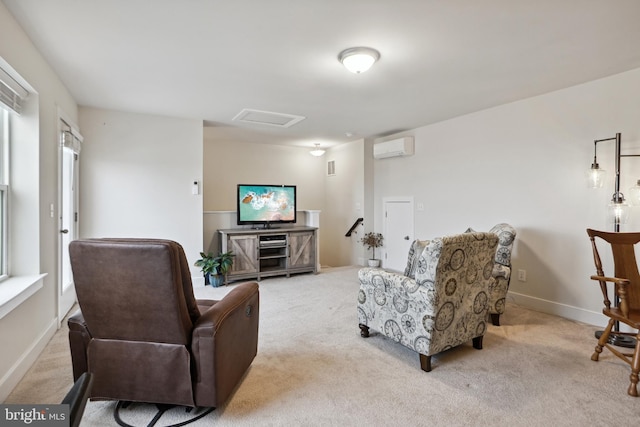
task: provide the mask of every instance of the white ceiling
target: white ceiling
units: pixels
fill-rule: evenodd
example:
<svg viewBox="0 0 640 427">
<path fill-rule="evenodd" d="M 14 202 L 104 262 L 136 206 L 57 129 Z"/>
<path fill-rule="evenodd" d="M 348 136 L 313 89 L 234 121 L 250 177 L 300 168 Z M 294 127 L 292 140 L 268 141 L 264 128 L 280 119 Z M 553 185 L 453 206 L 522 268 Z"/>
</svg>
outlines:
<svg viewBox="0 0 640 427">
<path fill-rule="evenodd" d="M 327 146 L 365 137 L 383 136 L 640 67 L 640 0 L 627 0 L 179 0 L 2 0 L 82 106 L 200 119 L 205 121 L 207 137 L 308 146 L 318 143 Z M 246 108 L 305 116 L 305 120 L 287 129 L 233 122 L 233 117 Z M 340 50 L 356 46 L 374 47 L 382 56 L 369 72 L 358 75 L 349 72 L 336 60 Z"/>
</svg>

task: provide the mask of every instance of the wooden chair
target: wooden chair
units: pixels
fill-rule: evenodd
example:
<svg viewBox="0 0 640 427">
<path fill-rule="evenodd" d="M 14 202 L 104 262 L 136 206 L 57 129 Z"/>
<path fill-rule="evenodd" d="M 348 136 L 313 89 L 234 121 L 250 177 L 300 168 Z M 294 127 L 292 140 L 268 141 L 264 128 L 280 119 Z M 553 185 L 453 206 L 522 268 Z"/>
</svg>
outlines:
<svg viewBox="0 0 640 427">
<path fill-rule="evenodd" d="M 604 347 L 631 366 L 630 384 L 628 388 L 628 395 L 638 397 L 637 385 L 639 380 L 640 366 L 640 276 L 635 255 L 634 245 L 640 242 L 640 233 L 623 233 L 605 232 L 587 229 L 587 233 L 590 237 L 597 274 L 590 277 L 599 282 L 604 298 L 604 305 L 603 314 L 610 318 L 607 326 L 598 341 L 591 359 L 597 362 Z M 633 353 L 623 353 L 608 342 L 613 327 L 616 322 L 621 322 L 636 330 L 636 333 L 622 332 L 615 332 L 621 335 L 634 336 L 636 340 L 635 348 Z M 610 244 L 613 253 L 614 269 L 614 277 L 605 276 L 596 244 L 596 236 Z M 619 302 L 612 307 L 608 294 L 607 283 L 614 283 L 614 295 Z"/>
</svg>

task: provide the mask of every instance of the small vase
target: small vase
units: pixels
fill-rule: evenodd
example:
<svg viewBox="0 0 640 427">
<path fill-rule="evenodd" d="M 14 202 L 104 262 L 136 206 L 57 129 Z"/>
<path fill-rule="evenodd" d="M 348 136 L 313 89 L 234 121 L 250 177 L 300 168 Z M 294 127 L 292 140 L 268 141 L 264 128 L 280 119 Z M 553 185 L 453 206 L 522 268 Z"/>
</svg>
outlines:
<svg viewBox="0 0 640 427">
<path fill-rule="evenodd" d="M 369 259 L 368 262 L 368 266 L 374 268 L 378 268 L 380 265 L 380 260 L 378 259 Z"/>
</svg>

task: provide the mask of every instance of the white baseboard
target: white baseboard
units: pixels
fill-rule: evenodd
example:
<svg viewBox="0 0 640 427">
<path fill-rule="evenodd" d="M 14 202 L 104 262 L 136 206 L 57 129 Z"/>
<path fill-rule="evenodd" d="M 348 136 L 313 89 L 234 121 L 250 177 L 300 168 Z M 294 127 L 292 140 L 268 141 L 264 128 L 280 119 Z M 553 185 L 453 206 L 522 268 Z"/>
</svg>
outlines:
<svg viewBox="0 0 640 427">
<path fill-rule="evenodd" d="M 512 292 L 508 292 L 507 300 L 524 307 L 537 311 L 558 316 L 572 320 L 596 326 L 602 327 L 606 326 L 608 319 L 601 312 L 597 312 L 548 300 Z"/>
<path fill-rule="evenodd" d="M 22 355 L 16 362 L 0 380 L 0 402 L 5 401 L 11 392 L 16 386 L 35 362 L 57 330 L 58 321 L 55 317 L 41 334 Z"/>
</svg>

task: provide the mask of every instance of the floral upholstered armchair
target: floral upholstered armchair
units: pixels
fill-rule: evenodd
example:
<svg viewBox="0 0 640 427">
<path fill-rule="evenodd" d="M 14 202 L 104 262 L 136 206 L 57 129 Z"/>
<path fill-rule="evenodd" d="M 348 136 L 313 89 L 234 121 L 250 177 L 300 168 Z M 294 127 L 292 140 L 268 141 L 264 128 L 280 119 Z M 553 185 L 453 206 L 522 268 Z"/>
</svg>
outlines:
<svg viewBox="0 0 640 427">
<path fill-rule="evenodd" d="M 421 368 L 427 372 L 431 370 L 431 356 L 472 340 L 474 348 L 481 349 L 489 305 L 489 288 L 491 283 L 498 238 L 494 233 L 472 232 L 425 241 L 413 241 L 404 275 L 373 268 L 363 268 L 358 273 L 360 284 L 358 299 L 358 317 L 362 336 L 367 337 L 372 329 L 419 353 Z"/>
<path fill-rule="evenodd" d="M 493 325 L 499 326 L 499 316 L 505 312 L 505 303 L 511 276 L 511 256 L 516 235 L 516 231 L 514 227 L 505 223 L 500 223 L 491 228 L 489 232 L 497 235 L 499 239 L 498 247 L 495 258 L 495 264 L 492 273 L 494 279 L 490 286 L 489 299 L 489 311 Z M 468 228 L 468 232 L 473 230 Z"/>
</svg>

